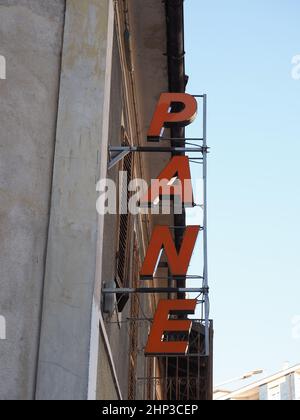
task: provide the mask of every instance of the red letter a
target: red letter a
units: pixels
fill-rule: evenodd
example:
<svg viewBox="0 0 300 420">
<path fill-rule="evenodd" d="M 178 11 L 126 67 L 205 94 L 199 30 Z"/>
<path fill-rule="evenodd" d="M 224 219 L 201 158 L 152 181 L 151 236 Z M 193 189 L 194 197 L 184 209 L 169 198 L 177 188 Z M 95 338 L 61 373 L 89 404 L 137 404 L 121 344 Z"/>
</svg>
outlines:
<svg viewBox="0 0 300 420">
<path fill-rule="evenodd" d="M 185 156 L 174 156 L 159 175 L 157 179 L 153 180 L 147 194 L 141 199 L 140 204 L 141 207 L 151 207 L 158 204 L 160 199 L 170 201 L 171 197 L 176 197 L 186 207 L 193 207 L 193 196 L 189 158 Z"/>
</svg>

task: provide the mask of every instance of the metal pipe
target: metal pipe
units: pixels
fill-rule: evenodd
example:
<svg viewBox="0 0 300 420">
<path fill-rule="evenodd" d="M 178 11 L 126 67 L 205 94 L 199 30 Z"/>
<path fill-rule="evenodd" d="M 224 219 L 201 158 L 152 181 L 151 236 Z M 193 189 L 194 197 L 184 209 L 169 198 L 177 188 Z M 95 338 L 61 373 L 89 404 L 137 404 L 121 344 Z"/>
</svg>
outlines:
<svg viewBox="0 0 300 420">
<path fill-rule="evenodd" d="M 161 137 L 160 136 L 159 141 L 167 141 L 178 142 L 182 142 L 183 140 L 186 141 L 203 141 L 203 138 L 179 138 L 173 137 L 175 138 L 171 137 Z"/>
<path fill-rule="evenodd" d="M 114 360 L 110 343 L 105 326 L 104 320 L 101 312 L 100 310 L 98 314 L 99 316 L 99 322 L 100 330 L 102 334 L 104 341 L 104 343 L 108 356 L 109 363 L 113 374 L 113 379 L 115 384 L 119 399 L 123 400 L 122 392 L 121 389 Z"/>
<path fill-rule="evenodd" d="M 166 10 L 167 36 L 167 50 L 168 68 L 169 92 L 184 93 L 187 82 L 187 78 L 185 72 L 185 59 L 184 36 L 184 13 L 183 0 L 166 0 L 165 4 Z M 178 145 L 185 146 L 185 132 L 184 128 L 176 127 L 171 128 L 171 137 L 177 140 L 171 141 L 171 145 Z M 186 217 L 185 211 L 181 214 L 174 215 L 174 224 L 181 226 L 186 224 Z M 184 232 L 176 229 L 175 234 L 175 244 L 177 249 L 180 249 L 183 239 Z M 174 151 L 172 155 L 184 155 L 186 152 Z M 185 280 L 182 280 L 178 286 L 185 287 Z M 185 298 L 185 294 L 178 294 L 178 298 L 183 299 Z M 179 139 L 182 139 L 181 143 Z"/>
<path fill-rule="evenodd" d="M 204 261 L 204 271 L 203 275 L 204 279 L 203 284 L 204 287 L 207 291 L 204 298 L 205 300 L 205 351 L 207 356 L 209 356 L 210 350 L 209 335 L 210 337 L 209 326 L 209 307 L 208 284 L 208 247 L 207 224 L 207 153 L 203 153 L 203 185 L 204 183 L 203 194 L 204 203 L 203 210 L 203 227 L 204 225 L 203 234 L 203 239 Z M 204 138 L 203 145 L 207 150 L 207 95 L 203 95 L 203 136 Z"/>
<path fill-rule="evenodd" d="M 181 280 L 188 279 L 190 280 L 203 279 L 203 276 L 196 275 L 180 276 L 175 276 L 169 275 L 171 276 L 154 276 L 155 279 L 158 280 L 172 280 L 176 281 Z M 144 276 L 143 280 L 153 280 L 153 277 L 152 277 L 145 278 Z"/>
<path fill-rule="evenodd" d="M 103 294 L 122 294 L 145 293 L 163 293 L 161 294 L 170 293 L 205 293 L 208 291 L 204 288 L 186 288 L 158 287 L 146 287 L 144 288 L 141 287 L 137 288 L 103 288 L 102 291 Z"/>
<path fill-rule="evenodd" d="M 206 148 L 205 150 L 204 147 L 199 146 L 199 147 L 188 148 L 184 147 L 147 147 L 139 146 L 135 147 L 125 146 L 119 146 L 115 147 L 110 147 L 109 150 L 111 152 L 129 152 L 133 153 L 140 152 L 161 153 L 171 153 L 175 152 L 184 153 L 191 153 L 195 152 L 200 153 L 206 152 Z"/>
</svg>

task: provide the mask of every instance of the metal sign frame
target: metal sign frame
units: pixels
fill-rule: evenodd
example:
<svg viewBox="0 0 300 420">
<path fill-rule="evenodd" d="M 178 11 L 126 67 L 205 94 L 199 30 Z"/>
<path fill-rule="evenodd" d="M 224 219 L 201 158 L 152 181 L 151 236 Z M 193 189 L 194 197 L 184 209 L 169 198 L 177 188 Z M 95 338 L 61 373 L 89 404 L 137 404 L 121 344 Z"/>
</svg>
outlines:
<svg viewBox="0 0 300 420">
<path fill-rule="evenodd" d="M 151 146 L 147 147 L 139 146 L 140 147 L 129 146 L 109 147 L 109 152 L 110 160 L 108 165 L 108 169 L 112 168 L 121 160 L 130 153 L 170 153 L 174 152 L 191 153 L 201 153 L 201 157 L 189 157 L 190 161 L 201 164 L 203 169 L 202 173 L 203 179 L 203 212 L 203 224 L 200 229 L 203 231 L 203 276 L 189 276 L 192 277 L 202 279 L 202 287 L 196 288 L 183 287 L 185 288 L 164 287 L 117 288 L 104 287 L 101 293 L 105 296 L 113 294 L 154 293 L 198 293 L 204 297 L 197 303 L 203 306 L 204 319 L 203 320 L 205 331 L 205 352 L 199 357 L 208 357 L 210 354 L 210 315 L 209 292 L 208 269 L 208 239 L 207 218 L 208 214 L 207 203 L 207 155 L 209 152 L 209 148 L 207 145 L 207 95 L 190 95 L 195 98 L 202 99 L 203 103 L 203 137 L 199 138 L 178 138 L 162 137 L 159 141 L 176 141 L 180 142 L 197 141 L 202 142 L 202 145 L 192 145 L 196 147 L 167 147 Z M 176 276 L 172 278 L 176 281 Z M 189 275 L 184 278 L 188 279 Z"/>
</svg>

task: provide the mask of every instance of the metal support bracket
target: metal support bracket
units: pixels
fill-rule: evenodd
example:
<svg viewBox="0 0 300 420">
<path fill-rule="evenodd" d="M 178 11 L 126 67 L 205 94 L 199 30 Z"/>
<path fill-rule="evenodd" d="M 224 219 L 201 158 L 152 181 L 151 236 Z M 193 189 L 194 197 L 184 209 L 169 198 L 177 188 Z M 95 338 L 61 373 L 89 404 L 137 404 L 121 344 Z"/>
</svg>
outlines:
<svg viewBox="0 0 300 420">
<path fill-rule="evenodd" d="M 119 162 L 130 153 L 200 153 L 204 154 L 209 152 L 209 147 L 205 146 L 199 146 L 201 145 L 193 147 L 158 147 L 136 146 L 138 147 L 132 146 L 109 146 L 109 152 L 110 160 L 108 164 L 108 169 L 111 169 Z M 204 158 L 191 158 L 196 159 L 202 160 Z M 181 139 L 183 142 L 189 139 Z"/>
<path fill-rule="evenodd" d="M 161 287 L 146 287 L 144 288 L 141 287 L 137 288 L 103 288 L 102 291 L 103 294 L 128 294 L 139 293 L 143 294 L 156 293 L 160 293 L 164 294 L 171 293 L 207 293 L 209 289 L 205 288 L 183 288 Z"/>
<path fill-rule="evenodd" d="M 112 153 L 114 152 L 110 149 L 109 150 L 110 160 L 108 164 L 108 168 L 109 170 L 111 169 L 123 159 L 131 152 L 128 150 L 123 150 Z"/>
</svg>

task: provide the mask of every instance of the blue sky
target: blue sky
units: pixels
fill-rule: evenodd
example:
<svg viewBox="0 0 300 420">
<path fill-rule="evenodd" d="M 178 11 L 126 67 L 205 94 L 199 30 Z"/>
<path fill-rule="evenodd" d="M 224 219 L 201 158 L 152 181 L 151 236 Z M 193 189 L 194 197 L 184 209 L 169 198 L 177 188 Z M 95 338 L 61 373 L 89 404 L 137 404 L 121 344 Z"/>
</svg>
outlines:
<svg viewBox="0 0 300 420">
<path fill-rule="evenodd" d="M 208 141 L 212 151 L 209 157 L 209 270 L 211 293 L 211 312 L 215 325 L 215 384 L 262 367 L 266 374 L 280 370 L 284 362 L 300 363 L 300 339 L 293 329 L 293 318 L 300 315 L 300 81 L 292 79 L 292 57 L 300 53 L 300 0 L 209 0 L 185 0 L 186 71 L 190 78 L 187 91 L 193 94 L 208 93 Z M 201 122 L 199 116 L 197 121 L 188 128 L 187 136 L 199 137 Z M 199 271 L 195 257 L 192 270 Z M 196 178 L 199 170 L 195 165 L 193 174 Z"/>
</svg>

